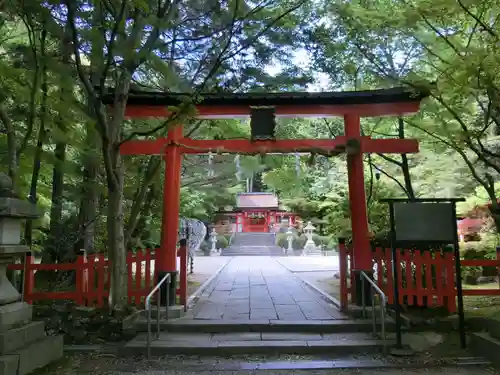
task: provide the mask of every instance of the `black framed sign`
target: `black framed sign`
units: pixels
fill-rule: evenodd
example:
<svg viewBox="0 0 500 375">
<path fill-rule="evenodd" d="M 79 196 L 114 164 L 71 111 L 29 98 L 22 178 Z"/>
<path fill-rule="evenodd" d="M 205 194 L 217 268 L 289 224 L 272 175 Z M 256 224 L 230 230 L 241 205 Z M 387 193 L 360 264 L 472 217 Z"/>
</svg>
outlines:
<svg viewBox="0 0 500 375">
<path fill-rule="evenodd" d="M 410 242 L 408 243 L 428 242 L 446 244 L 454 244 L 456 240 L 456 223 L 454 202 L 430 202 L 426 203 L 418 202 L 393 202 L 394 216 L 395 242 L 400 243 Z"/>
</svg>

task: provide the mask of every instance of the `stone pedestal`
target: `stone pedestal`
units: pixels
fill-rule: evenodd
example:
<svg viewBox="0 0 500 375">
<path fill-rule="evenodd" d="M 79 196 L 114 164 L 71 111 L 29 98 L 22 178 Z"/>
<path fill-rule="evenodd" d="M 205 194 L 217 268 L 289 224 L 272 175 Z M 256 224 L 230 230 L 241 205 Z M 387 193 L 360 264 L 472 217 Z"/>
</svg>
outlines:
<svg viewBox="0 0 500 375">
<path fill-rule="evenodd" d="M 63 336 L 46 336 L 44 322 L 32 322 L 32 306 L 22 301 L 22 296 L 11 283 L 6 276 L 7 265 L 13 263 L 14 257 L 24 254 L 29 250 L 26 246 L 20 245 L 21 224 L 23 219 L 37 219 L 40 215 L 35 206 L 26 201 L 18 199 L 14 196 L 9 188 L 10 179 L 4 174 L 0 174 L 0 375 L 25 375 L 58 359 L 63 356 Z"/>
</svg>

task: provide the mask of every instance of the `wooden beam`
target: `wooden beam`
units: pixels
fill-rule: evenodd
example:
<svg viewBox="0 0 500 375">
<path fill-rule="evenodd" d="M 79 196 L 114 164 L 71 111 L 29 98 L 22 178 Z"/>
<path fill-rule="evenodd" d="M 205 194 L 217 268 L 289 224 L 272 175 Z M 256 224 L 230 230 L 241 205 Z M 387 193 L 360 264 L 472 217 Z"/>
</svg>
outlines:
<svg viewBox="0 0 500 375">
<path fill-rule="evenodd" d="M 178 141 L 178 145 L 181 153 L 192 154 L 203 154 L 208 152 L 249 154 L 268 153 L 322 152 L 331 152 L 335 150 L 341 150 L 345 145 L 347 140 L 345 136 L 340 136 L 333 139 L 311 139 L 264 141 L 258 141 L 254 142 L 245 139 L 225 140 L 196 140 L 188 138 L 183 138 Z M 373 139 L 366 137 L 359 137 L 362 153 L 414 153 L 418 152 L 418 141 L 410 139 Z M 164 137 L 154 140 L 131 140 L 121 145 L 120 152 L 124 155 L 163 155 L 170 140 Z"/>
<path fill-rule="evenodd" d="M 417 140 L 413 139 L 372 139 L 369 137 L 362 137 L 361 144 L 361 152 L 364 153 L 398 154 L 409 153 L 419 153 L 419 144 Z"/>
<path fill-rule="evenodd" d="M 348 105 L 282 105 L 276 106 L 276 116 L 281 117 L 329 117 L 342 116 L 350 114 L 362 117 L 385 116 L 400 116 L 415 113 L 419 110 L 420 102 L 383 103 Z M 232 118 L 239 117 L 246 117 L 250 115 L 250 106 L 214 106 L 198 105 L 196 108 L 198 113 L 197 118 L 202 119 Z M 126 118 L 166 118 L 171 115 L 166 106 L 140 105 L 128 105 L 125 112 Z"/>
<path fill-rule="evenodd" d="M 291 140 L 291 139 L 271 141 L 257 141 L 253 142 L 249 140 L 200 140 L 184 139 L 181 143 L 181 149 L 183 153 L 192 154 L 200 153 L 201 150 L 204 153 L 208 151 L 226 153 L 254 154 L 271 152 L 276 153 L 281 153 L 306 152 L 315 150 L 327 152 L 332 151 L 345 143 L 345 137 L 341 136 L 334 139 L 307 139 Z"/>
</svg>

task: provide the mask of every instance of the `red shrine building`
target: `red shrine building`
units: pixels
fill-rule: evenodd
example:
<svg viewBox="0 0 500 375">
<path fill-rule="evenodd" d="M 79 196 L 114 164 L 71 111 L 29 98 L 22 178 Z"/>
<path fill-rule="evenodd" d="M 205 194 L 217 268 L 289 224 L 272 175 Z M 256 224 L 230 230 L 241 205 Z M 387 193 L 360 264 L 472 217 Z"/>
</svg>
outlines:
<svg viewBox="0 0 500 375">
<path fill-rule="evenodd" d="M 239 193 L 236 198 L 236 207 L 225 207 L 224 211 L 219 211 L 216 216 L 215 227 L 217 233 L 224 234 L 228 234 L 236 232 L 257 232 L 262 233 L 276 231 L 285 223 L 287 227 L 289 224 L 294 225 L 297 219 L 295 214 L 280 208 L 278 197 L 274 193 L 262 192 L 248 192 L 246 193 Z"/>
</svg>

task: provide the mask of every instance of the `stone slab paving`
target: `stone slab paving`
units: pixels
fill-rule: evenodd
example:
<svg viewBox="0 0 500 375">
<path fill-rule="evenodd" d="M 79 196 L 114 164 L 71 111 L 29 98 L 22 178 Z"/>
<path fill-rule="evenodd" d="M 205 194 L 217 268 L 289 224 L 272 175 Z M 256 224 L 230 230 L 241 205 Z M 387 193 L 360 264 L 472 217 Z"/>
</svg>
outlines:
<svg viewBox="0 0 500 375">
<path fill-rule="evenodd" d="M 278 257 L 276 259 L 278 262 L 290 269 L 293 273 L 320 272 L 330 272 L 332 273 L 340 270 L 339 259 L 338 255 L 333 255 L 331 256 L 300 256 Z"/>
<path fill-rule="evenodd" d="M 328 304 L 316 293 L 302 283 L 289 271 L 281 265 L 272 257 L 257 257 L 234 257 L 214 282 L 202 295 L 193 309 L 193 319 L 198 320 L 251 321 L 275 320 L 294 321 L 347 319 L 333 306 Z"/>
</svg>

